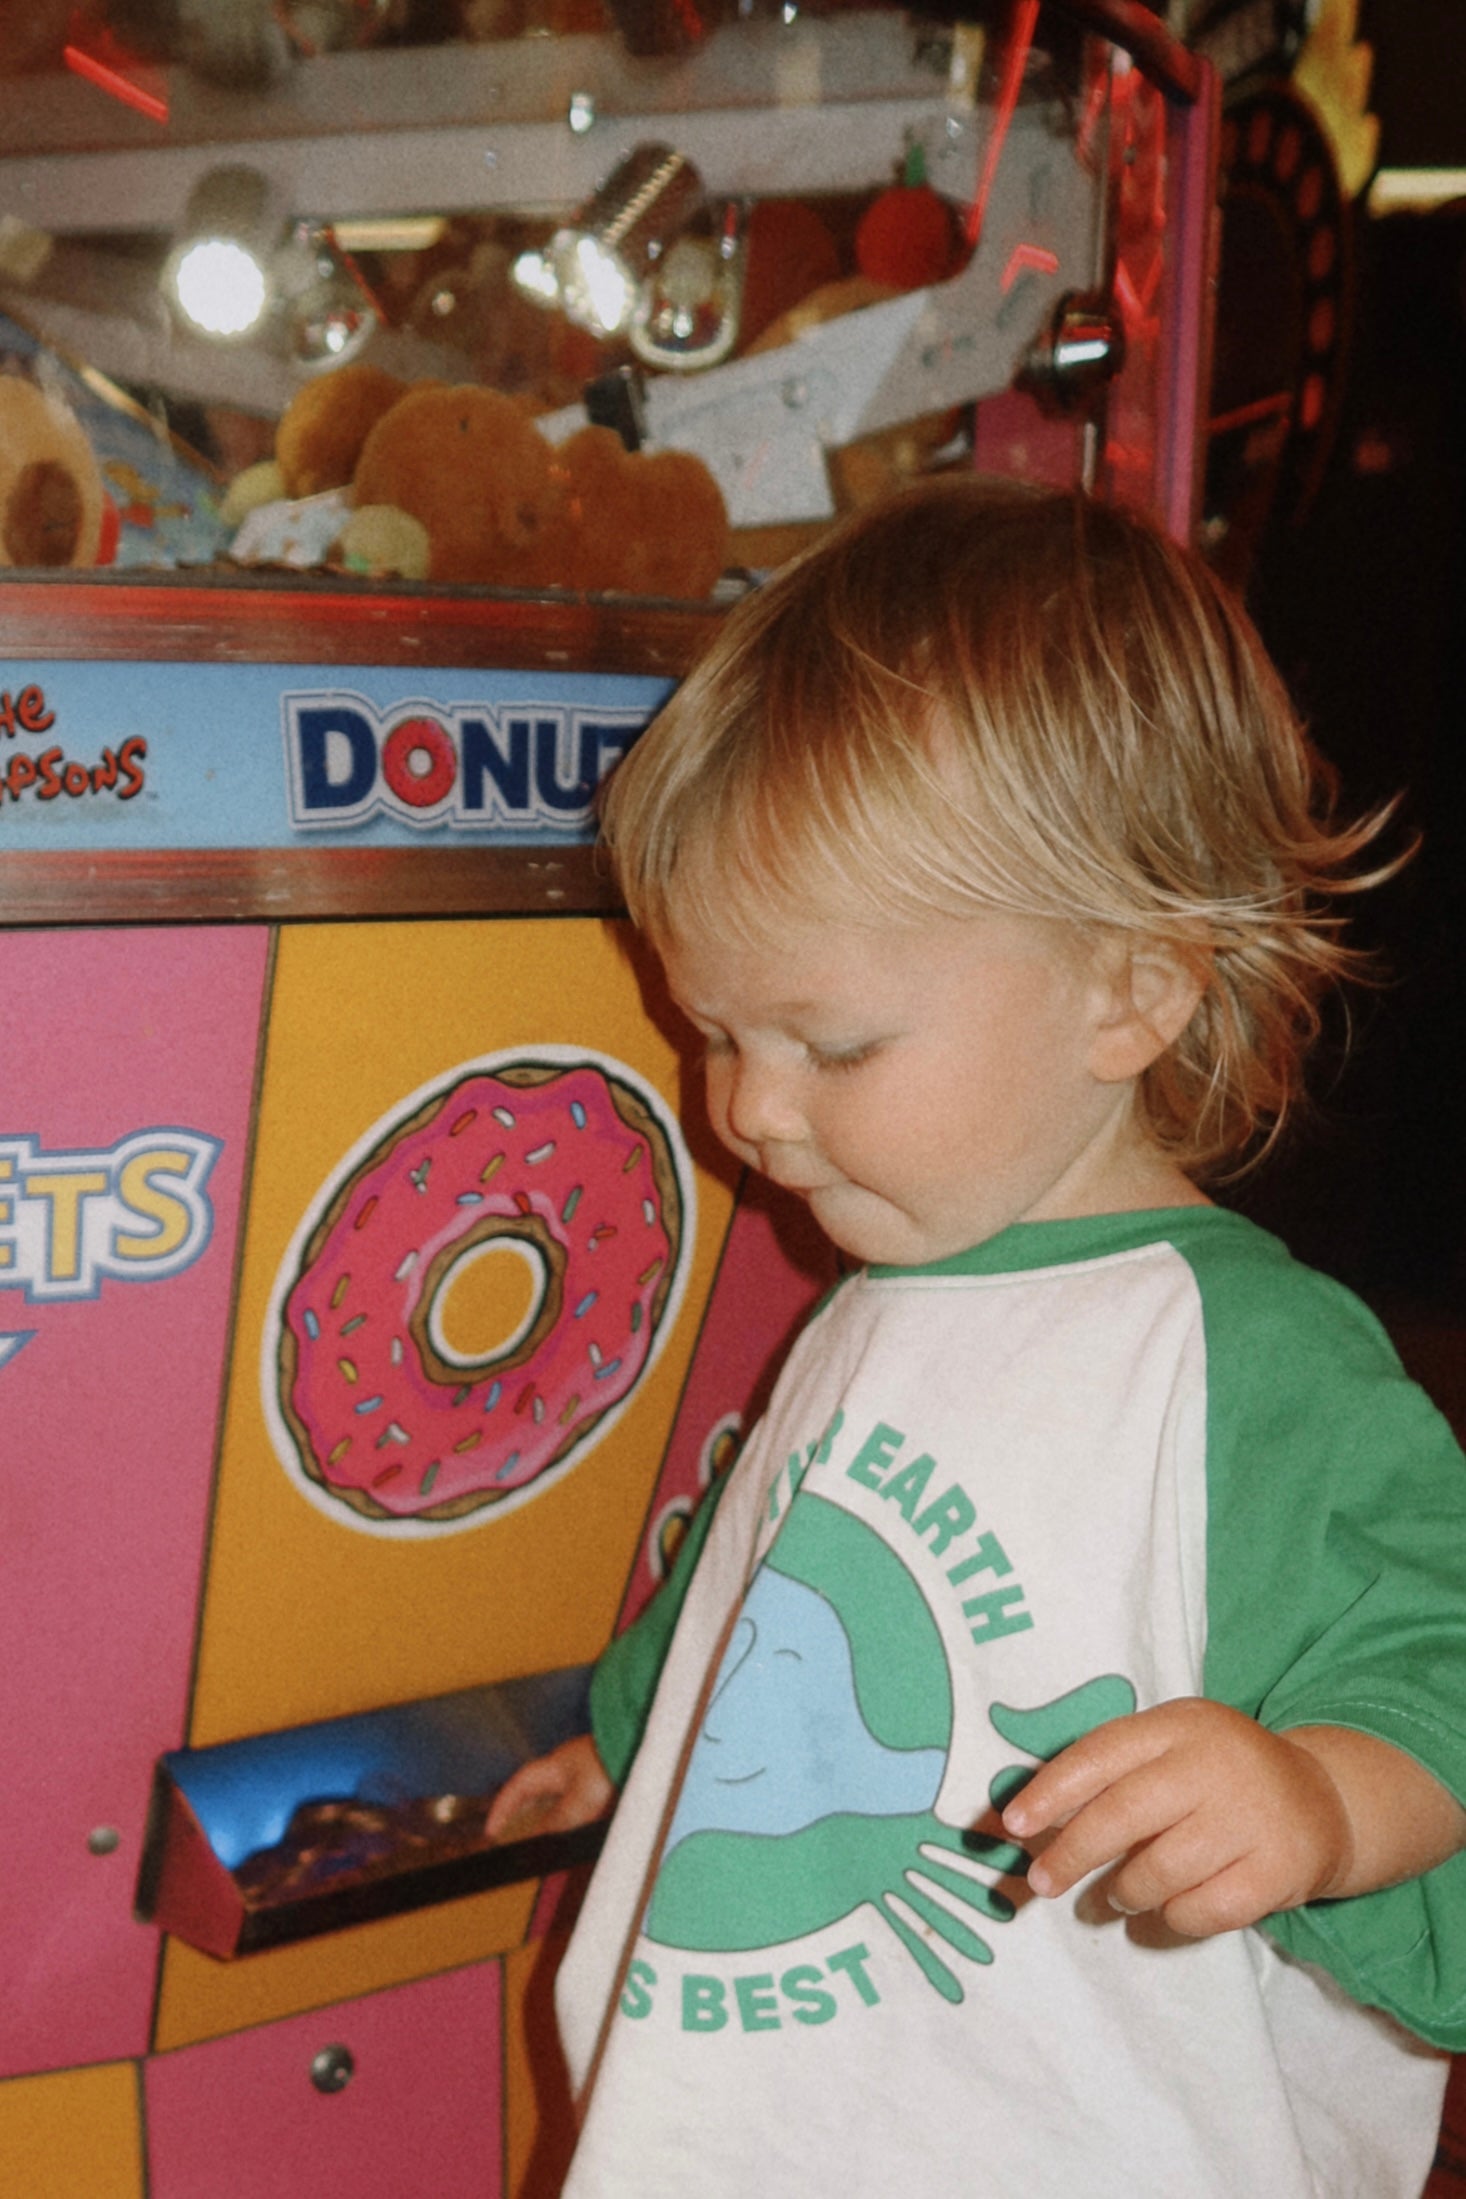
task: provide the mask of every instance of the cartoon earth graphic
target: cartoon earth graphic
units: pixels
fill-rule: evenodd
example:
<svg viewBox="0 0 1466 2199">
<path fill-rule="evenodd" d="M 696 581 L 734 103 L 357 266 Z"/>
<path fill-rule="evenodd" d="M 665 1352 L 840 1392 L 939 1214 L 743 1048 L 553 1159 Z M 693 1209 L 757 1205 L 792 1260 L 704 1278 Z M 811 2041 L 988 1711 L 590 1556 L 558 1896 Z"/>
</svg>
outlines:
<svg viewBox="0 0 1466 2199">
<path fill-rule="evenodd" d="M 644 1926 L 650 1940 L 683 1950 L 734 1952 L 785 1944 L 873 1904 L 933 1989 L 954 2004 L 964 1999 L 964 1979 L 938 1945 L 981 1966 L 994 1960 L 988 1931 L 1014 1917 L 1015 1903 L 993 1880 L 1023 1876 L 1029 1857 L 1011 1841 L 945 1823 L 934 1813 L 952 1743 L 953 1699 L 946 1655 L 935 1621 L 917 1585 L 890 1548 L 857 1518 L 810 1492 L 801 1492 L 749 1592 L 720 1668 L 673 1820 Z M 1036 1708 L 990 1707 L 990 1723 L 1004 1741 L 1043 1762 L 1099 1724 L 1135 1709 L 1135 1689 L 1120 1675 L 1104 1675 Z M 993 1802 L 1002 1806 L 1038 1767 L 1030 1761 L 1003 1768 L 990 1783 Z"/>
</svg>

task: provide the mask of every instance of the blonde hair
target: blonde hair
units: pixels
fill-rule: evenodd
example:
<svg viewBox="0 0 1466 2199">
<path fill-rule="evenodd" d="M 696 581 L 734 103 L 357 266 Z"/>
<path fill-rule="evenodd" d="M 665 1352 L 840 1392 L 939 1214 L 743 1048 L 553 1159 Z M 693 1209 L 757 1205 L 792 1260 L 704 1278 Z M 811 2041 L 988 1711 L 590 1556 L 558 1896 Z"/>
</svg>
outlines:
<svg viewBox="0 0 1466 2199">
<path fill-rule="evenodd" d="M 794 910 L 874 924 L 997 909 L 1164 944 L 1204 983 L 1201 1001 L 1185 1032 L 1142 1077 L 1139 1100 L 1156 1143 L 1200 1177 L 1272 1141 L 1300 1090 L 1302 1056 L 1317 1033 L 1322 994 L 1363 960 L 1343 944 L 1330 897 L 1369 885 L 1398 865 L 1349 875 L 1390 810 L 1334 827 L 1332 774 L 1309 744 L 1251 622 L 1203 564 L 1144 521 L 1081 497 L 950 475 L 924 484 L 843 524 L 734 609 L 707 654 L 611 779 L 602 826 L 631 916 L 656 936 L 681 922 L 768 938 Z"/>
</svg>

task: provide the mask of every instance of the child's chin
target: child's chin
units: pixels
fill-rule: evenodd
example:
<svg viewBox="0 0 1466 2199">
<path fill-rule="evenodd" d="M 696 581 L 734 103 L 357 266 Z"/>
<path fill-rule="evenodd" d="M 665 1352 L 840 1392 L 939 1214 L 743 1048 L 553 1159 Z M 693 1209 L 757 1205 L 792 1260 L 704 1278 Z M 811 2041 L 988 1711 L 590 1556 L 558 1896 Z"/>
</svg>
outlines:
<svg viewBox="0 0 1466 2199">
<path fill-rule="evenodd" d="M 941 1257 L 943 1251 L 927 1246 L 925 1233 L 910 1217 L 871 1194 L 853 1186 L 844 1185 L 810 1194 L 808 1202 L 817 1222 L 839 1250 L 854 1262 L 873 1265 L 914 1266 Z"/>
</svg>

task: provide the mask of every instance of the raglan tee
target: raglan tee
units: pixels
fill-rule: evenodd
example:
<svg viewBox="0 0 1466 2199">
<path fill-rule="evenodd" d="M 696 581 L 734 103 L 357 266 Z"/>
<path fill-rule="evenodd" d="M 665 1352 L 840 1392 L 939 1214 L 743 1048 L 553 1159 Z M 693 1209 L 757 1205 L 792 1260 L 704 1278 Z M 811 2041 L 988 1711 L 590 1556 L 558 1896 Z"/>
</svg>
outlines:
<svg viewBox="0 0 1466 2199">
<path fill-rule="evenodd" d="M 1270 1919 L 1262 1928 L 1189 1943 L 1150 1918 L 1119 1919 L 1090 1884 L 1053 1903 L 1026 1896 L 1024 1851 L 1004 1839 L 995 1810 L 1038 1765 L 1103 1720 L 1179 1696 L 1206 1693 L 1272 1725 L 1345 1724 L 1389 1740 L 1466 1799 L 1466 1462 L 1366 1310 L 1245 1220 L 1210 1207 L 1013 1227 L 969 1254 L 918 1270 L 867 1269 L 845 1281 L 799 1338 L 769 1406 L 671 1587 L 601 1663 L 592 1699 L 598 1746 L 627 1787 L 559 1982 L 562 2033 L 585 2113 L 571 2199 L 826 2190 L 854 2199 L 911 2189 L 1048 2195 L 1415 2199 L 1429 2169 L 1445 2072 L 1418 2039 L 1466 2047 L 1466 1856 L 1407 1885 Z"/>
</svg>

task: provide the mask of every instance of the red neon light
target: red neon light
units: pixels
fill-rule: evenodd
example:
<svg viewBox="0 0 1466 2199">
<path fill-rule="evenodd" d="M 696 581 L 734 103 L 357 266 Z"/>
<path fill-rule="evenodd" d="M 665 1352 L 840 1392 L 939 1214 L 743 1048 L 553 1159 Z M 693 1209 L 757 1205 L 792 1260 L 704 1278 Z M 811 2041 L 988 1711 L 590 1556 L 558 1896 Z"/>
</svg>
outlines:
<svg viewBox="0 0 1466 2199">
<path fill-rule="evenodd" d="M 76 45 L 67 44 L 63 51 L 64 64 L 69 70 L 93 84 L 106 93 L 158 123 L 166 124 L 169 118 L 168 101 L 151 93 L 121 72 Z"/>
<path fill-rule="evenodd" d="M 1018 0 L 1002 66 L 1002 76 L 991 135 L 977 192 L 963 224 L 969 248 L 977 248 L 990 192 L 1020 91 L 1023 73 L 1033 40 L 1039 9 L 1039 0 Z"/>
<path fill-rule="evenodd" d="M 1162 271 L 1159 256 L 1153 258 L 1146 270 L 1141 290 L 1137 288 L 1130 272 L 1123 261 L 1117 262 L 1114 288 L 1127 326 L 1137 326 L 1146 319 L 1154 302 Z"/>
<path fill-rule="evenodd" d="M 1019 244 L 1013 251 L 1002 276 L 1001 288 L 1006 295 L 1022 273 L 1030 268 L 1045 274 L 1057 273 L 1060 262 L 1057 254 L 1046 248 L 1029 244 Z"/>
</svg>

